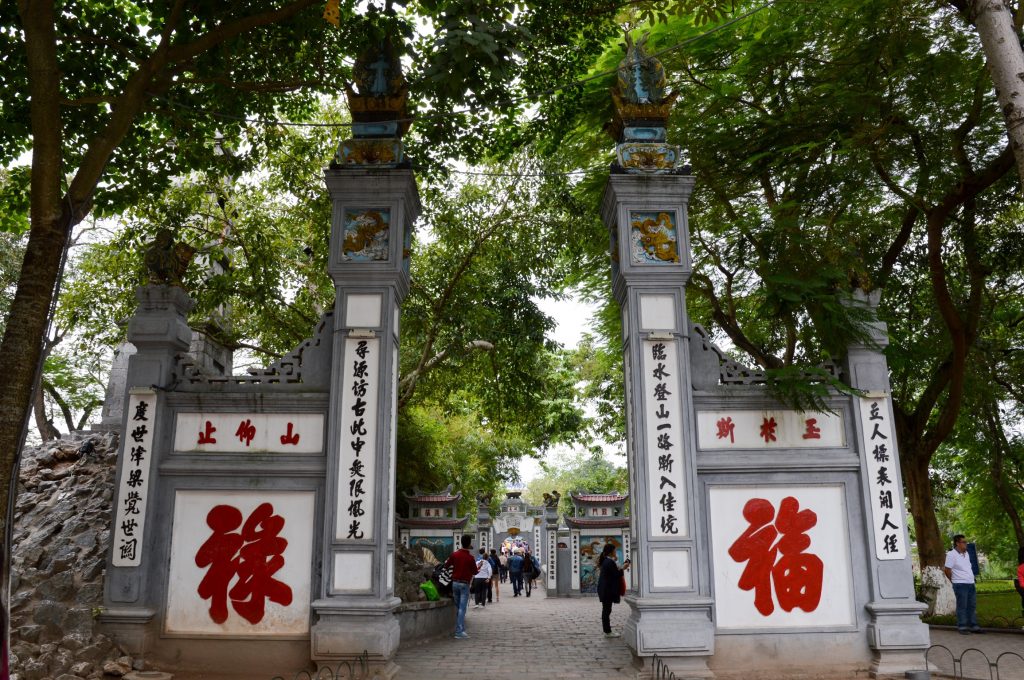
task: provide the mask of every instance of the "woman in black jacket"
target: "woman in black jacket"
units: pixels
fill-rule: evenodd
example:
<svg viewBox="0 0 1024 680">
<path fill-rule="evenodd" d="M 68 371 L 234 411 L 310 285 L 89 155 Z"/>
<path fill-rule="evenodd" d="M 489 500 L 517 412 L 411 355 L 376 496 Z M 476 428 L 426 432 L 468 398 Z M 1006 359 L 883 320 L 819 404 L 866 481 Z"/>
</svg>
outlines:
<svg viewBox="0 0 1024 680">
<path fill-rule="evenodd" d="M 616 563 L 614 556 L 616 548 L 614 544 L 608 543 L 604 547 L 597 561 L 599 575 L 597 587 L 599 600 L 602 604 L 602 625 L 605 637 L 620 637 L 621 634 L 612 632 L 610 621 L 610 616 L 612 608 L 612 604 L 620 602 L 621 587 L 624 571 L 629 568 L 630 560 L 626 560 L 621 567 Z"/>
</svg>

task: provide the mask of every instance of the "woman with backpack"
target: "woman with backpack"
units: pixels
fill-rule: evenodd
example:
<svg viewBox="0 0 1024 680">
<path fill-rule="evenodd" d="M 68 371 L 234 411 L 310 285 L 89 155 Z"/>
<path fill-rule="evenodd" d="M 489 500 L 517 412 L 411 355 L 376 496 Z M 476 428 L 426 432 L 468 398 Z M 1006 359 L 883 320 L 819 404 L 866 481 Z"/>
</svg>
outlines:
<svg viewBox="0 0 1024 680">
<path fill-rule="evenodd" d="M 613 543 L 607 543 L 597 560 L 599 575 L 597 587 L 599 600 L 602 604 L 602 611 L 601 618 L 604 635 L 609 638 L 620 637 L 621 633 L 612 633 L 610 618 L 613 603 L 620 603 L 620 598 L 623 593 L 624 573 L 630 566 L 630 560 L 626 559 L 621 568 L 614 559 L 616 547 Z"/>
</svg>

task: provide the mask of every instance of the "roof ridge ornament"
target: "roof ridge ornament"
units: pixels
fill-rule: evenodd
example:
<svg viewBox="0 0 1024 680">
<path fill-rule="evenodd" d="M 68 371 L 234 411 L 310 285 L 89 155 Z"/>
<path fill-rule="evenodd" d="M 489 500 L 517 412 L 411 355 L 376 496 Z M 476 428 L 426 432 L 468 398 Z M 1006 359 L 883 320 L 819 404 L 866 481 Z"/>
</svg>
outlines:
<svg viewBox="0 0 1024 680">
<path fill-rule="evenodd" d="M 688 167 L 680 167 L 681 148 L 667 143 L 667 122 L 679 93 L 669 91 L 664 67 L 660 60 L 646 52 L 645 45 L 651 34 L 646 31 L 635 43 L 630 33 L 626 29 L 624 46 L 626 52 L 618 67 L 616 83 L 611 92 L 614 111 L 612 120 L 605 128 L 616 142 L 616 162 L 613 166 L 613 171 L 635 174 L 668 174 L 689 173 Z"/>
</svg>

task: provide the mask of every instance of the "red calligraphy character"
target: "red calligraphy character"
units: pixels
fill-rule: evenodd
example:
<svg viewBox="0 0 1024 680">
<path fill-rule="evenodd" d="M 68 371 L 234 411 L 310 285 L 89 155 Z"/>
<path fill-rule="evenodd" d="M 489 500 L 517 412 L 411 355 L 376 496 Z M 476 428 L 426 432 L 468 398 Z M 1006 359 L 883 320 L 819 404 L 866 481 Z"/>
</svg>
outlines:
<svg viewBox="0 0 1024 680">
<path fill-rule="evenodd" d="M 297 445 L 300 437 L 299 433 L 293 433 L 293 422 L 287 422 L 287 430 L 286 434 L 281 436 L 280 439 L 282 445 Z"/>
<path fill-rule="evenodd" d="M 211 600 L 209 611 L 211 619 L 217 624 L 223 623 L 228 617 L 227 604 L 229 582 L 236 576 L 237 560 L 235 556 L 243 542 L 241 535 L 233 531 L 242 524 L 242 514 L 236 507 L 225 505 L 218 505 L 209 512 L 206 520 L 213 533 L 203 544 L 198 551 L 195 558 L 196 565 L 200 568 L 210 567 L 198 587 L 198 593 L 201 598 Z"/>
<path fill-rule="evenodd" d="M 201 445 L 204 444 L 214 444 L 218 441 L 212 436 L 216 429 L 208 419 L 205 423 L 205 430 L 199 433 L 197 444 Z"/>
<path fill-rule="evenodd" d="M 717 431 L 716 435 L 718 439 L 722 439 L 728 437 L 731 443 L 735 443 L 734 436 L 735 424 L 730 417 L 720 418 L 716 423 L 717 427 Z"/>
<path fill-rule="evenodd" d="M 732 545 L 727 553 L 737 562 L 748 562 L 737 584 L 743 590 L 755 590 L 755 608 L 766 617 L 774 612 L 772 589 L 780 607 L 787 612 L 798 607 L 808 612 L 815 610 L 819 604 L 823 581 L 823 563 L 817 555 L 805 552 L 812 542 L 806 532 L 817 524 L 817 514 L 808 509 L 799 510 L 799 502 L 794 497 L 786 497 L 781 501 L 777 518 L 772 504 L 768 500 L 757 498 L 749 500 L 742 511 L 749 526 Z"/>
<path fill-rule="evenodd" d="M 290 586 L 272 577 L 284 566 L 285 561 L 282 554 L 287 546 L 287 540 L 278 536 L 284 525 L 284 518 L 275 514 L 271 503 L 263 503 L 252 512 L 242 529 L 242 538 L 246 542 L 239 552 L 240 561 L 237 569 L 238 581 L 229 593 L 235 611 L 252 624 L 258 623 L 264 618 L 266 599 L 286 607 L 293 600 Z"/>
<path fill-rule="evenodd" d="M 240 441 L 245 442 L 246 446 L 249 446 L 256 433 L 255 425 L 252 424 L 250 419 L 247 419 L 241 422 L 235 434 L 239 439 Z"/>
<path fill-rule="evenodd" d="M 776 433 L 777 423 L 773 417 L 769 418 L 765 417 L 763 420 L 760 430 L 760 437 L 763 438 L 766 443 L 776 441 Z"/>
<path fill-rule="evenodd" d="M 251 513 L 240 532 L 235 531 L 242 523 L 242 513 L 234 506 L 222 505 L 214 507 L 207 516 L 207 522 L 214 534 L 199 548 L 195 561 L 200 568 L 210 567 L 197 589 L 201 598 L 212 600 L 209 611 L 212 621 L 222 624 L 228 617 L 227 602 L 230 597 L 233 610 L 254 625 L 264 618 L 266 599 L 287 607 L 292 601 L 292 591 L 288 585 L 272 577 L 284 566 L 283 554 L 288 541 L 278 536 L 284 525 L 284 518 L 274 514 L 273 505 L 264 502 Z"/>
<path fill-rule="evenodd" d="M 781 535 L 777 547 L 781 556 L 771 571 L 777 600 L 781 608 L 788 612 L 797 607 L 807 612 L 814 611 L 819 604 L 823 581 L 823 561 L 814 554 L 803 552 L 811 545 L 811 538 L 804 533 L 817 524 L 817 514 L 809 509 L 799 510 L 799 502 L 794 497 L 786 497 L 780 503 L 778 517 L 775 525 Z"/>
<path fill-rule="evenodd" d="M 816 426 L 817 420 L 813 418 L 805 419 L 805 425 L 806 427 L 805 432 L 802 436 L 803 439 L 821 439 L 821 432 L 820 428 Z"/>
<path fill-rule="evenodd" d="M 748 562 L 737 584 L 743 590 L 754 590 L 754 605 L 760 613 L 766 616 L 770 615 L 774 610 L 771 592 L 771 574 L 775 561 L 777 549 L 773 546 L 778 532 L 771 523 L 775 516 L 775 510 L 771 503 L 765 499 L 755 498 L 747 502 L 743 510 L 743 517 L 750 525 L 730 547 L 728 553 L 735 562 Z"/>
</svg>

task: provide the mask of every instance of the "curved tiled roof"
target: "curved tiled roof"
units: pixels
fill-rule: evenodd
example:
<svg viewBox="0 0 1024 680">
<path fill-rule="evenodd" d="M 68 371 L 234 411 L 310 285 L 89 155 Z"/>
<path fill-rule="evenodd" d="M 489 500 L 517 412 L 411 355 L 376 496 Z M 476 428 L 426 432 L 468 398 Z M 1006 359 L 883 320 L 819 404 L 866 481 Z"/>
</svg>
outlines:
<svg viewBox="0 0 1024 680">
<path fill-rule="evenodd" d="M 566 523 L 570 528 L 579 529 L 602 528 L 625 528 L 629 526 L 629 518 L 623 517 L 564 517 Z"/>
<path fill-rule="evenodd" d="M 575 493 L 571 494 L 572 500 L 596 503 L 619 502 L 627 500 L 629 496 L 616 493 L 612 494 Z"/>
<path fill-rule="evenodd" d="M 427 504 L 448 504 L 456 502 L 461 498 L 462 494 L 460 493 L 456 495 L 444 494 L 405 495 L 408 501 Z"/>
</svg>

